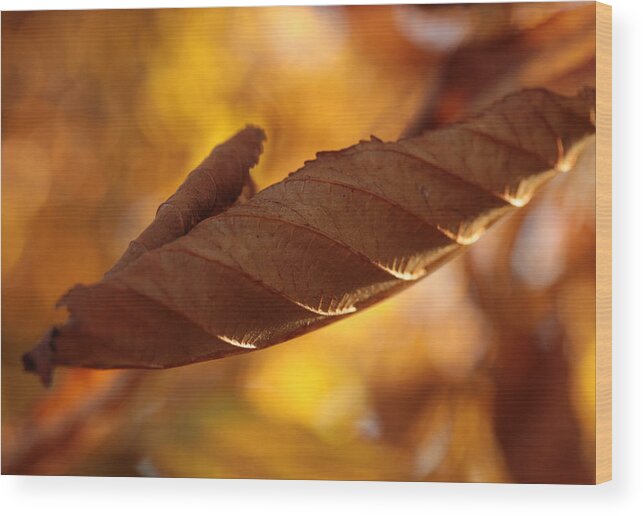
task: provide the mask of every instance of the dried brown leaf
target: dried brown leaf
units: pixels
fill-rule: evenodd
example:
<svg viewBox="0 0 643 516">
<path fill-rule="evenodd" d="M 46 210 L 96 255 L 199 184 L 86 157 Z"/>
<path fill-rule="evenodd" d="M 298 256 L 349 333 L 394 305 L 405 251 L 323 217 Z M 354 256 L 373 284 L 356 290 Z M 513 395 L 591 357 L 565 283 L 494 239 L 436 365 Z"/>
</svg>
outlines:
<svg viewBox="0 0 643 516">
<path fill-rule="evenodd" d="M 387 143 L 374 139 L 340 151 L 321 153 L 297 172 L 253 197 L 195 225 L 187 234 L 146 253 L 95 285 L 77 285 L 58 302 L 71 312 L 67 323 L 53 329 L 25 359 L 25 364 L 48 382 L 53 365 L 101 368 L 166 368 L 223 357 L 273 345 L 345 317 L 415 283 L 470 244 L 502 215 L 526 203 L 543 182 L 572 166 L 582 144 L 594 131 L 594 93 L 590 90 L 570 99 L 542 90 L 528 90 L 506 97 L 478 117 L 412 138 Z M 190 198 L 197 191 L 187 186 L 184 193 Z M 232 204 L 234 195 L 231 188 L 225 204 Z M 229 188 L 227 177 L 215 180 Z M 250 157 L 243 163 L 251 165 L 257 157 Z M 241 192 L 237 181 L 233 192 Z"/>
<path fill-rule="evenodd" d="M 222 212 L 235 202 L 243 193 L 250 196 L 254 193 L 254 185 L 249 175 L 249 170 L 258 162 L 265 136 L 263 130 L 249 125 L 224 143 L 214 148 L 198 167 L 192 171 L 172 196 L 159 206 L 154 220 L 129 246 L 125 253 L 104 276 L 108 277 L 121 270 L 147 252 L 160 247 L 188 233 L 197 223 L 206 218 Z"/>
</svg>

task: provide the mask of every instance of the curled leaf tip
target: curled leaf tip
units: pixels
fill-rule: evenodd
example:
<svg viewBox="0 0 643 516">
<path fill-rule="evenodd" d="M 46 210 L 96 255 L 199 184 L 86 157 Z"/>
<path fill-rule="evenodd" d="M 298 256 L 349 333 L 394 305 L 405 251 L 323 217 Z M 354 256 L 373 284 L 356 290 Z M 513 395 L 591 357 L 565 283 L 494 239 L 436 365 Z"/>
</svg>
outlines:
<svg viewBox="0 0 643 516">
<path fill-rule="evenodd" d="M 53 359 L 55 351 L 54 340 L 58 333 L 57 327 L 52 327 L 44 334 L 41 340 L 30 352 L 26 353 L 22 356 L 22 362 L 25 371 L 34 373 L 39 376 L 42 382 L 45 387 L 50 387 L 53 375 Z"/>
<path fill-rule="evenodd" d="M 265 131 L 260 127 L 256 125 L 250 123 L 245 125 L 245 130 L 253 131 L 261 141 L 265 141 L 267 138 Z"/>
<path fill-rule="evenodd" d="M 214 147 L 210 153 L 187 177 L 174 194 L 159 206 L 154 220 L 136 239 L 131 242 L 123 255 L 104 276 L 109 277 L 124 269 L 150 251 L 161 247 L 185 235 L 196 225 L 203 220 L 223 212 L 235 203 L 243 193 L 247 197 L 252 193 L 250 169 L 258 163 L 266 136 L 264 130 L 254 125 L 248 125 L 223 143 Z"/>
</svg>

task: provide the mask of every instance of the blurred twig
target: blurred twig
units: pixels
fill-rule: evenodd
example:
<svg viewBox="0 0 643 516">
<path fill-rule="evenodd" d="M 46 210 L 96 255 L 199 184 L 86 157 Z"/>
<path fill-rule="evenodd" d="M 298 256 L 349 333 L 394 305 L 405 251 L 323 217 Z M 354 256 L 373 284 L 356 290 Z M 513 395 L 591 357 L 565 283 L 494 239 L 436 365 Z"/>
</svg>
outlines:
<svg viewBox="0 0 643 516">
<path fill-rule="evenodd" d="M 28 418 L 6 436 L 3 448 L 2 474 L 60 474 L 64 472 L 60 467 L 61 463 L 69 465 L 76 458 L 98 445 L 104 435 L 116 424 L 126 411 L 129 403 L 142 378 L 142 371 L 116 371 L 108 374 L 94 371 L 76 370 L 69 373 L 55 391 L 42 400 Z M 108 424 L 107 418 L 111 418 L 112 424 Z"/>
</svg>

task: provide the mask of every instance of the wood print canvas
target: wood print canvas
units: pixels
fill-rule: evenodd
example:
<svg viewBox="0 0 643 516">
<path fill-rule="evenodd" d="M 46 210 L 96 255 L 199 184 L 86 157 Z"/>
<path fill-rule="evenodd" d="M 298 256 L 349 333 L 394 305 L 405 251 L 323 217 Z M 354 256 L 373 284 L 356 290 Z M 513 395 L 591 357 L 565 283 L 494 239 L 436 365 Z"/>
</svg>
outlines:
<svg viewBox="0 0 643 516">
<path fill-rule="evenodd" d="M 611 478 L 610 349 L 610 7 L 592 2 L 2 12 L 2 474 L 594 484 Z"/>
</svg>

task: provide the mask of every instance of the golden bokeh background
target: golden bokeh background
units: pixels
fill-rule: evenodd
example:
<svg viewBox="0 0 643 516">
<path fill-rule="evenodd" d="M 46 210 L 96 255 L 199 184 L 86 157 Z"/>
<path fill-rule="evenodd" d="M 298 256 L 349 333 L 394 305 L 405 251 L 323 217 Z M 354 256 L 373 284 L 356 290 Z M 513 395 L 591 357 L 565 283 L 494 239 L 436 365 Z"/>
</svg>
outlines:
<svg viewBox="0 0 643 516">
<path fill-rule="evenodd" d="M 7 12 L 2 14 L 2 473 L 70 475 L 120 475 L 514 482 L 593 482 L 594 459 L 594 244 L 594 155 L 591 147 L 573 171 L 553 181 L 528 207 L 495 227 L 468 252 L 403 294 L 329 327 L 261 352 L 170 370 L 150 372 L 60 370 L 50 392 L 21 370 L 20 358 L 52 323 L 64 320 L 54 303 L 72 284 L 96 282 L 153 216 L 155 210 L 211 148 L 250 122 L 264 128 L 269 135 L 264 154 L 252 174 L 261 189 L 283 178 L 321 150 L 341 149 L 373 134 L 386 140 L 456 120 L 518 88 L 543 86 L 568 95 L 595 82 L 595 8 L 592 3 L 419 6 L 305 7 Z"/>
</svg>

